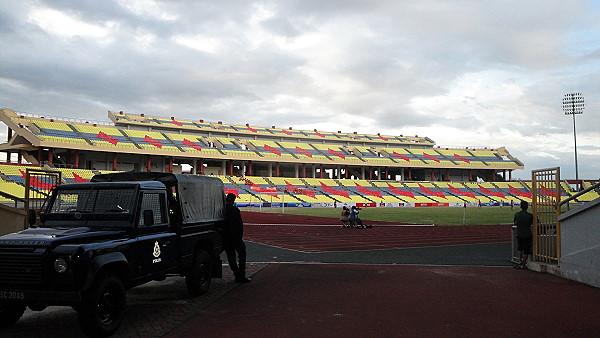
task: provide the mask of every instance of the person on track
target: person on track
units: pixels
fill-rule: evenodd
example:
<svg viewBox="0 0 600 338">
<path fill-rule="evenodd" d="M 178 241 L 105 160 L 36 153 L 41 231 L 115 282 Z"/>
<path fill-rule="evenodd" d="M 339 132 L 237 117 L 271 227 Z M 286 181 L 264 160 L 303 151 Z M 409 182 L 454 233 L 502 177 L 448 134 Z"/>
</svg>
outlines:
<svg viewBox="0 0 600 338">
<path fill-rule="evenodd" d="M 360 210 L 360 208 L 355 207 L 357 206 L 352 206 L 351 209 L 349 217 L 350 223 L 352 227 L 360 228 L 364 227 L 363 226 L 362 220 L 358 217 Z"/>
<path fill-rule="evenodd" d="M 349 220 L 350 211 L 347 206 L 343 206 L 343 208 L 340 215 L 340 220 L 342 224 L 342 228 L 348 227 L 349 229 L 350 225 Z"/>
</svg>

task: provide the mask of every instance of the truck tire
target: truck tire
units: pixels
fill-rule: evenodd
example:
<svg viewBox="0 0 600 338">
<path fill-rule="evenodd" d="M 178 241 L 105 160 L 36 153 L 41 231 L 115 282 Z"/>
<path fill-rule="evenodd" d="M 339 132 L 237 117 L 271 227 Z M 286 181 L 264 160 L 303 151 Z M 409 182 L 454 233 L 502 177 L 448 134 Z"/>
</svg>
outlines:
<svg viewBox="0 0 600 338">
<path fill-rule="evenodd" d="M 185 277 L 187 288 L 190 294 L 194 296 L 198 296 L 204 294 L 209 290 L 211 282 L 211 260 L 209 254 L 203 250 L 198 250 L 195 255 L 192 267 Z"/>
<path fill-rule="evenodd" d="M 114 275 L 109 274 L 100 277 L 95 281 L 91 289 L 86 292 L 78 312 L 78 321 L 83 332 L 89 336 L 109 336 L 115 333 L 118 329 L 123 319 L 126 300 L 126 295 L 124 286 L 121 280 Z"/>
<path fill-rule="evenodd" d="M 17 303 L 0 303 L 0 328 L 6 327 L 14 324 L 20 319 L 23 314 L 25 310 L 25 305 Z"/>
</svg>

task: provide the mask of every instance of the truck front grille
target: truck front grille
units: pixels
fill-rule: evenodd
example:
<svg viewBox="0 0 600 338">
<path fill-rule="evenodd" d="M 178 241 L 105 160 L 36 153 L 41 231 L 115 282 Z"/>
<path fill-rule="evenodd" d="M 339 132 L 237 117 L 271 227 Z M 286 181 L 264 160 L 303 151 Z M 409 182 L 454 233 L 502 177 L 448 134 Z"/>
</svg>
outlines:
<svg viewBox="0 0 600 338">
<path fill-rule="evenodd" d="M 8 248 L 2 248 L 0 251 L 0 284 L 8 285 L 12 284 L 27 285 L 40 285 L 42 282 L 42 271 L 44 251 L 42 250 L 28 250 Z"/>
</svg>

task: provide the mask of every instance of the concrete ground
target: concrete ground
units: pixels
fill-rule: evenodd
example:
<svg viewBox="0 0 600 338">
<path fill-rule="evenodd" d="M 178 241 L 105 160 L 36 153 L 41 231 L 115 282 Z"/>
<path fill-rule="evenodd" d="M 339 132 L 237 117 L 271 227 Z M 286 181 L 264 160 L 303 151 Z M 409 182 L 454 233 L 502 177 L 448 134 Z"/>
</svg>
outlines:
<svg viewBox="0 0 600 338">
<path fill-rule="evenodd" d="M 344 229 L 314 225 L 308 228 L 299 225 L 261 226 L 247 225 L 246 234 L 252 283 L 236 285 L 228 268 L 224 266 L 224 279 L 215 279 L 208 295 L 192 298 L 187 292 L 183 278 L 174 277 L 162 282 L 153 282 L 129 291 L 125 320 L 116 337 L 273 337 L 319 337 L 428 336 L 471 337 L 496 336 L 594 337 L 600 335 L 600 289 L 546 274 L 511 268 L 510 227 L 500 226 L 496 228 L 465 227 L 463 233 L 440 227 L 423 228 L 391 227 L 380 226 L 372 229 Z M 15 326 L 0 330 L 0 337 L 78 337 L 83 335 L 77 326 L 75 310 L 65 307 L 53 307 L 40 312 L 28 312 Z M 323 246 L 324 242 L 335 243 L 336 250 Z"/>
</svg>

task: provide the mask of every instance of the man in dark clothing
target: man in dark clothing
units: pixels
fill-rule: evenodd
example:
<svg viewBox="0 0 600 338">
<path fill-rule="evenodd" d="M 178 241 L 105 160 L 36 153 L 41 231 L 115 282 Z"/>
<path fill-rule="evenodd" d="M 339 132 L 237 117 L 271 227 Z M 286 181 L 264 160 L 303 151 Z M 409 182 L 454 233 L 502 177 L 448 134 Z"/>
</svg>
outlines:
<svg viewBox="0 0 600 338">
<path fill-rule="evenodd" d="M 517 233 L 516 233 L 518 244 L 518 250 L 520 254 L 520 261 L 516 268 L 525 269 L 528 257 L 528 255 L 532 254 L 532 241 L 533 237 L 532 230 L 533 219 L 533 215 L 527 211 L 528 207 L 528 203 L 525 201 L 521 201 L 520 206 L 522 210 L 514 214 L 514 223 L 517 227 Z"/>
<path fill-rule="evenodd" d="M 252 279 L 245 277 L 246 263 L 246 246 L 242 238 L 243 236 L 243 222 L 239 208 L 234 205 L 236 197 L 234 193 L 229 193 L 226 197 L 226 206 L 225 210 L 226 214 L 226 222 L 224 227 L 223 242 L 229 265 L 234 273 L 235 277 L 235 282 L 242 283 L 250 282 Z M 236 259 L 236 252 L 239 259 L 239 265 Z"/>
</svg>

